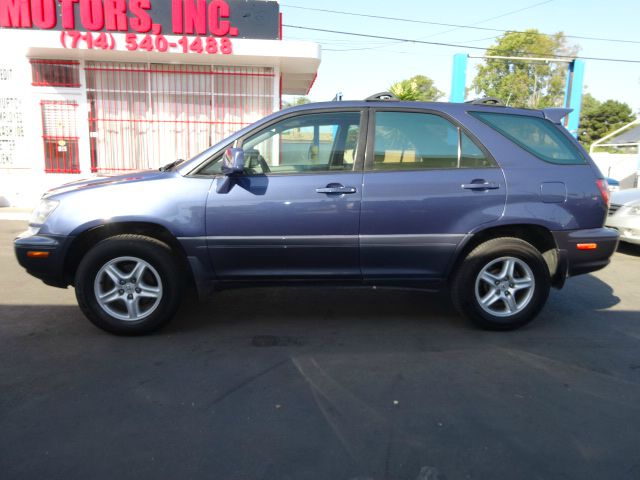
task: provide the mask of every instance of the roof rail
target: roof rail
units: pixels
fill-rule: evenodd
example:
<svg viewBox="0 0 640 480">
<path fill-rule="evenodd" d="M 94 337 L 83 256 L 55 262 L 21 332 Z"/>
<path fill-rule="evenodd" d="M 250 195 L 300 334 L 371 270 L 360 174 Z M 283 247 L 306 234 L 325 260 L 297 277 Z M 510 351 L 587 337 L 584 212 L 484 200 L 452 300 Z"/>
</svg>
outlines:
<svg viewBox="0 0 640 480">
<path fill-rule="evenodd" d="M 500 99 L 493 97 L 483 97 L 485 98 L 481 98 L 472 100 L 465 102 L 466 103 L 474 105 L 498 106 L 505 106 L 505 105 Z"/>
<path fill-rule="evenodd" d="M 365 101 L 397 101 L 398 99 L 397 97 L 390 92 L 381 92 L 370 96 L 365 99 Z"/>
</svg>

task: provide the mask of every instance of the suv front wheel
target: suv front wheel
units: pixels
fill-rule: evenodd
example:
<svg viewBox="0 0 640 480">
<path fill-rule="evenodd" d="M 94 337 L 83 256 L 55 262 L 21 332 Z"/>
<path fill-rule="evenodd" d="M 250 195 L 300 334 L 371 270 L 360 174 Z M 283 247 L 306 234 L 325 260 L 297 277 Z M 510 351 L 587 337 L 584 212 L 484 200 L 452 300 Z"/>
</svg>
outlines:
<svg viewBox="0 0 640 480">
<path fill-rule="evenodd" d="M 463 315 L 482 328 L 493 330 L 510 330 L 518 328 L 528 323 L 540 312 L 547 300 L 550 288 L 550 277 L 547 265 L 539 251 L 529 243 L 517 238 L 506 237 L 489 240 L 474 248 L 463 261 L 454 277 L 452 287 L 452 299 L 455 307 Z"/>
<path fill-rule="evenodd" d="M 149 333 L 159 328 L 172 318 L 179 305 L 182 292 L 182 285 L 179 265 L 175 261 L 171 249 L 165 244 L 153 238 L 139 235 L 119 235 L 101 241 L 84 256 L 76 272 L 75 283 L 76 296 L 80 307 L 87 318 L 98 327 L 109 332 L 122 335 L 132 335 Z"/>
</svg>

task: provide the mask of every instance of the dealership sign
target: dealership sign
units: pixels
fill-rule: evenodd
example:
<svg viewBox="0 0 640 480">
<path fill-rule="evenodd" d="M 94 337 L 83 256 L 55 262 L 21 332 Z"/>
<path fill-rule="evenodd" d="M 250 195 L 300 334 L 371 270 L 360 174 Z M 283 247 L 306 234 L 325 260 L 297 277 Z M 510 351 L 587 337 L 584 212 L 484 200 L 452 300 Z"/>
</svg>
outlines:
<svg viewBox="0 0 640 480">
<path fill-rule="evenodd" d="M 90 35 L 91 43 L 99 38 L 113 39 L 112 33 L 148 34 L 153 35 L 154 40 L 165 35 L 190 35 L 223 38 L 278 39 L 280 34 L 279 9 L 278 3 L 274 1 L 249 0 L 45 0 L 0 0 L 0 27 L 5 28 L 52 30 L 67 32 L 73 36 L 77 34 Z M 84 44 L 89 42 L 85 39 L 80 39 Z M 103 44 L 108 47 L 109 41 Z"/>
</svg>

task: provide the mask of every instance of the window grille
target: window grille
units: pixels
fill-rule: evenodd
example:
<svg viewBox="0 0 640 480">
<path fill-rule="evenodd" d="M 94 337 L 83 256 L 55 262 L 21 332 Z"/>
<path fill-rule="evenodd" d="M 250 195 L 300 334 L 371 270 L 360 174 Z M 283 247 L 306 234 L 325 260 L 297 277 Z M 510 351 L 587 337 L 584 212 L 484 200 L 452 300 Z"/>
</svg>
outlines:
<svg viewBox="0 0 640 480">
<path fill-rule="evenodd" d="M 45 166 L 45 172 L 50 173 L 80 173 L 78 149 L 78 134 L 76 120 L 78 103 L 69 101 L 41 101 Z"/>
<path fill-rule="evenodd" d="M 79 70 L 79 62 L 75 61 L 57 60 L 50 60 L 30 59 L 32 70 L 32 85 L 37 86 L 79 87 L 80 87 Z"/>
<path fill-rule="evenodd" d="M 181 65 L 134 63 L 86 62 L 87 91 L 90 113 L 89 120 L 91 147 L 92 171 L 103 173 L 155 168 L 180 158 L 188 159 L 243 127 L 273 112 L 275 75 L 272 68 L 260 67 L 225 67 L 209 65 Z"/>
</svg>

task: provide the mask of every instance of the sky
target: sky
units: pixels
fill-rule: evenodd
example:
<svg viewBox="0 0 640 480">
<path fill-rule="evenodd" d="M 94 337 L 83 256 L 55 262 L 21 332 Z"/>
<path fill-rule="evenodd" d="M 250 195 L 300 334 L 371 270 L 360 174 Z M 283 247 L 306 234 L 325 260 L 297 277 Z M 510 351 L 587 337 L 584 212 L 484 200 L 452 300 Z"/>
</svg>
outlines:
<svg viewBox="0 0 640 480">
<path fill-rule="evenodd" d="M 585 90 L 601 101 L 612 99 L 626 102 L 636 113 L 640 112 L 640 11 L 636 0 L 508 0 L 467 0 L 445 1 L 417 0 L 324 0 L 320 2 L 284 0 L 280 3 L 284 24 L 316 28 L 481 47 L 491 46 L 502 32 L 395 21 L 304 10 L 292 7 L 308 7 L 460 25 L 506 30 L 523 30 L 533 28 L 545 33 L 563 32 L 567 35 L 623 40 L 619 42 L 570 38 L 569 43 L 580 46 L 580 56 L 636 60 L 637 63 L 610 62 L 585 60 Z M 345 99 L 360 99 L 389 88 L 394 82 L 420 74 L 431 77 L 439 89 L 449 95 L 454 53 L 483 54 L 482 50 L 430 45 L 405 43 L 304 30 L 284 26 L 283 39 L 311 40 L 322 45 L 322 60 L 317 79 L 309 95 L 313 101 L 331 100 L 337 92 L 342 92 Z M 470 59 L 466 82 L 472 81 L 476 66 L 482 60 Z"/>
</svg>

